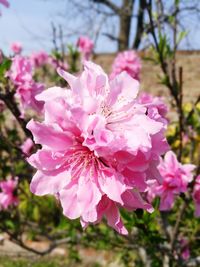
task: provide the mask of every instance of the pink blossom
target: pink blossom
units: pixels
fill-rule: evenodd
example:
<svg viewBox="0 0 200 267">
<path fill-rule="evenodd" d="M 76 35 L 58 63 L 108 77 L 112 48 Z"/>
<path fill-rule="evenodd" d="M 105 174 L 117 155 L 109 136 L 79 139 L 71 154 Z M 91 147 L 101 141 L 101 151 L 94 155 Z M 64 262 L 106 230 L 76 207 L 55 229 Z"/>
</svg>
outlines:
<svg viewBox="0 0 200 267">
<path fill-rule="evenodd" d="M 16 92 L 15 96 L 19 99 L 20 103 L 21 110 L 23 115 L 25 109 L 30 108 L 34 109 L 35 111 L 40 112 L 43 108 L 43 102 L 41 101 L 37 101 L 35 97 L 38 94 L 44 90 L 44 85 L 39 83 L 36 83 L 33 79 L 33 67 L 30 60 L 28 58 L 18 55 L 13 58 L 13 61 L 10 70 L 7 75 L 11 80 L 16 87 Z"/>
<path fill-rule="evenodd" d="M 186 261 L 190 258 L 190 253 L 189 244 L 188 240 L 184 237 L 182 237 L 180 241 L 181 251 L 181 258 Z"/>
<path fill-rule="evenodd" d="M 14 84 L 15 85 L 23 85 L 24 83 L 28 83 L 33 81 L 33 67 L 30 60 L 27 58 L 20 55 L 17 55 L 13 58 L 11 67 L 9 73 L 8 71 L 8 75 L 11 80 Z"/>
<path fill-rule="evenodd" d="M 168 111 L 168 107 L 167 106 L 164 102 L 164 100 L 160 97 L 155 97 L 148 93 L 141 93 L 139 97 L 139 103 L 143 104 L 149 109 L 147 110 L 155 108 L 159 111 L 158 112 L 162 118 L 166 118 L 166 115 Z"/>
<path fill-rule="evenodd" d="M 22 50 L 22 46 L 21 43 L 17 42 L 13 42 L 10 47 L 13 53 L 16 54 L 20 54 Z"/>
<path fill-rule="evenodd" d="M 13 205 L 17 205 L 18 203 L 18 199 L 14 194 L 14 192 L 17 186 L 18 182 L 18 178 L 16 177 L 17 178 L 7 180 L 5 181 L 1 181 L 0 184 L 0 191 L 1 189 L 0 196 L 0 209 L 6 210 L 9 206 Z"/>
<path fill-rule="evenodd" d="M 41 93 L 44 89 L 44 86 L 45 85 L 34 82 L 28 82 L 30 83 L 25 83 L 22 85 L 18 86 L 15 96 L 19 100 L 22 113 L 23 113 L 25 109 L 31 108 L 37 112 L 41 112 L 43 108 L 43 101 L 39 101 L 35 98 L 37 94 Z"/>
<path fill-rule="evenodd" d="M 112 79 L 117 75 L 124 71 L 125 71 L 133 78 L 137 80 L 140 80 L 141 64 L 140 58 L 139 57 L 136 53 L 135 51 L 131 50 L 127 51 L 126 51 L 119 53 L 118 53 L 117 57 L 116 57 L 112 66 L 112 71 L 110 75 L 110 79 Z"/>
<path fill-rule="evenodd" d="M 0 4 L 1 4 L 8 8 L 9 6 L 9 2 L 6 0 L 0 0 Z"/>
<path fill-rule="evenodd" d="M 29 156 L 34 145 L 34 144 L 31 138 L 27 138 L 21 146 L 20 148 L 22 149 L 22 152 L 28 156 Z"/>
<path fill-rule="evenodd" d="M 44 51 L 38 51 L 40 52 L 35 52 L 31 54 L 30 58 L 32 63 L 34 67 L 41 67 L 48 63 L 49 59 L 49 55 Z"/>
<path fill-rule="evenodd" d="M 65 70 L 68 70 L 69 68 L 69 64 L 68 66 L 67 62 L 63 62 L 51 56 L 49 56 L 48 63 L 49 64 L 54 68 L 56 69 L 60 67 L 61 68 Z"/>
<path fill-rule="evenodd" d="M 163 183 L 157 187 L 156 192 L 157 190 L 157 195 L 160 196 L 161 200 L 160 205 L 160 210 L 170 210 L 174 203 L 176 195 L 177 196 L 181 193 L 183 193 L 187 191 L 187 187 L 190 182 L 192 181 L 193 177 L 192 171 L 195 169 L 195 165 L 189 164 L 181 164 L 177 159 L 175 154 L 171 151 L 167 152 L 163 161 L 162 158 L 158 168 L 163 178 Z"/>
<path fill-rule="evenodd" d="M 193 198 L 195 205 L 195 215 L 196 217 L 200 217 L 200 175 L 198 175 L 195 180 L 195 183 L 193 191 Z"/>
<path fill-rule="evenodd" d="M 28 123 L 27 127 L 33 134 L 35 143 L 41 144 L 42 148 L 28 158 L 29 163 L 37 169 L 30 186 L 32 192 L 37 195 L 53 194 L 59 198 L 62 206 L 64 215 L 71 219 L 80 218 L 82 226 L 86 227 L 89 223 L 96 223 L 106 216 L 109 225 L 122 234 L 126 234 L 127 232 L 120 218 L 119 208 L 124 208 L 130 211 L 139 208 L 152 211 L 152 206 L 143 199 L 140 193 L 147 191 L 147 179 L 161 179 L 157 167 L 160 155 L 166 152 L 168 147 L 164 134 L 165 124 L 149 117 L 144 106 L 137 102 L 137 96 L 139 88 L 139 81 L 132 79 L 125 71 L 111 81 L 100 67 L 90 62 L 85 62 L 84 70 L 79 78 L 59 69 L 59 73 L 68 83 L 71 90 L 55 87 L 49 89 L 36 96 L 36 100 L 44 101 L 44 121 L 40 123 L 32 120 Z"/>
<path fill-rule="evenodd" d="M 86 60 L 88 60 L 92 53 L 94 46 L 94 45 L 93 41 L 86 36 L 80 36 L 78 40 L 77 45 L 79 49 L 83 55 L 83 58 Z"/>
</svg>

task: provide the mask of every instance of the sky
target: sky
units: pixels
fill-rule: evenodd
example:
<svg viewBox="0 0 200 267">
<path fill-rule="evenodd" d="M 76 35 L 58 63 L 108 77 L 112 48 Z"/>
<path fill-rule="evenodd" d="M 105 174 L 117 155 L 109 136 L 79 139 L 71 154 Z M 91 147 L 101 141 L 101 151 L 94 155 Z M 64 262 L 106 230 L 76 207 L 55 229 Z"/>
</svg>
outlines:
<svg viewBox="0 0 200 267">
<path fill-rule="evenodd" d="M 52 40 L 52 30 L 51 23 L 54 22 L 57 26 L 59 23 L 63 25 L 65 22 L 63 18 L 59 14 L 66 12 L 70 12 L 69 7 L 66 1 L 58 0 L 9 0 L 10 4 L 10 8 L 6 8 L 0 4 L 0 8 L 2 15 L 0 18 L 0 47 L 7 55 L 10 51 L 10 44 L 14 41 L 18 41 L 22 43 L 24 48 L 24 53 L 29 53 L 33 51 L 42 50 L 50 51 L 53 47 Z M 95 48 L 96 51 L 107 52 L 111 52 L 116 50 L 116 46 L 111 42 L 104 37 L 97 44 Z M 71 23 L 66 21 L 66 27 L 71 27 L 72 29 L 74 25 L 82 27 L 81 22 L 76 16 Z M 70 36 L 67 39 L 67 43 L 75 44 L 77 38 Z"/>
<path fill-rule="evenodd" d="M 0 5 L 0 9 L 2 14 L 0 18 L 0 46 L 6 54 L 10 54 L 10 44 L 14 41 L 20 41 L 23 45 L 25 54 L 33 51 L 44 50 L 49 51 L 53 48 L 52 39 L 52 31 L 51 24 L 53 21 L 56 25 L 60 24 L 64 25 L 64 30 L 70 30 L 74 27 L 80 29 L 80 33 L 84 28 L 83 21 L 81 20 L 81 16 L 75 16 L 69 21 L 65 20 L 60 14 L 70 14 L 71 10 L 70 11 L 69 1 L 59 0 L 9 0 L 10 4 L 10 8 L 6 8 Z M 104 36 L 101 36 L 96 44 L 95 49 L 96 52 L 112 52 L 116 51 L 116 45 Z M 194 48 L 195 49 L 199 48 L 200 40 L 200 31 L 196 29 L 194 35 L 194 28 L 187 37 L 192 41 L 190 44 L 190 49 Z M 76 43 L 76 38 L 68 34 L 65 39 L 67 43 Z M 187 40 L 185 40 L 182 45 L 183 49 L 187 48 Z M 188 18 L 185 23 L 191 25 L 192 18 Z M 92 35 L 88 27 L 87 31 L 88 35 Z M 104 24 L 104 28 L 106 28 L 108 24 Z M 95 31 L 99 31 L 97 27 Z M 116 27 L 112 30 L 115 31 Z"/>
</svg>

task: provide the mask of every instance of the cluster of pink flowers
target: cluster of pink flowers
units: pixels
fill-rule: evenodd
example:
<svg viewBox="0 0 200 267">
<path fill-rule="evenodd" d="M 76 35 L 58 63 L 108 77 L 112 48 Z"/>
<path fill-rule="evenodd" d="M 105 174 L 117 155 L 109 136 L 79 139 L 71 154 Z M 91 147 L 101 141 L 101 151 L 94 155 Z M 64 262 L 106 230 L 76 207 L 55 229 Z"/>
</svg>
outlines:
<svg viewBox="0 0 200 267">
<path fill-rule="evenodd" d="M 15 54 L 20 54 L 22 51 L 22 47 L 21 43 L 17 42 L 13 42 L 10 47 L 12 52 Z"/>
<path fill-rule="evenodd" d="M 157 112 L 148 112 L 148 108 L 137 100 L 137 96 L 139 88 L 139 83 L 124 71 L 111 80 L 98 65 L 85 61 L 84 70 L 80 76 L 76 77 L 60 69 L 59 73 L 68 83 L 71 90 L 58 87 L 50 88 L 35 97 L 39 101 L 44 101 L 44 119 L 42 123 L 32 120 L 28 123 L 27 127 L 33 134 L 35 143 L 41 144 L 42 148 L 28 158 L 29 163 L 37 169 L 30 186 L 32 192 L 37 195 L 53 194 L 60 200 L 64 215 L 71 219 L 80 218 L 82 226 L 86 227 L 89 223 L 98 223 L 103 217 L 107 218 L 108 224 L 122 234 L 128 234 L 120 217 L 119 208 L 124 208 L 130 211 L 140 208 L 152 212 L 152 206 L 142 198 L 142 193 L 146 192 L 148 187 L 147 180 L 152 179 L 157 179 L 159 183 L 161 177 L 157 169 L 160 157 L 169 148 L 164 135 L 166 121 L 159 120 Z"/>
<path fill-rule="evenodd" d="M 81 52 L 83 56 L 83 59 L 88 60 L 90 57 L 92 53 L 94 48 L 94 44 L 92 40 L 85 36 L 80 36 L 82 37 L 79 37 L 77 44 L 77 46 Z"/>
<path fill-rule="evenodd" d="M 13 179 L 11 179 L 3 181 L 0 182 L 0 191 L 1 189 L 0 196 L 0 211 L 1 209 L 4 210 L 8 208 L 8 207 L 12 205 L 17 205 L 18 203 L 18 199 L 16 195 L 15 197 L 14 191 L 16 190 L 18 183 L 18 178 L 16 177 Z"/>
<path fill-rule="evenodd" d="M 160 160 L 160 163 L 158 167 L 160 173 L 163 179 L 163 183 L 159 186 L 156 181 L 151 181 L 149 184 L 148 199 L 151 200 L 156 196 L 160 196 L 160 210 L 170 210 L 173 206 L 176 196 L 180 195 L 180 193 L 185 193 L 187 190 L 188 184 L 193 180 L 193 176 L 192 172 L 195 168 L 195 165 L 189 164 L 182 164 L 178 161 L 176 156 L 174 152 L 171 151 L 167 152 L 164 158 Z"/>
<path fill-rule="evenodd" d="M 6 0 L 0 0 L 0 4 L 1 4 L 8 8 L 10 6 L 8 1 Z M 0 10 L 0 14 L 1 16 L 1 12 Z"/>
<path fill-rule="evenodd" d="M 44 51 L 40 51 L 38 52 L 34 52 L 30 55 L 30 59 L 34 67 L 41 67 L 49 63 L 49 55 Z"/>
<path fill-rule="evenodd" d="M 195 183 L 193 193 L 193 198 L 195 205 L 195 215 L 196 217 L 200 217 L 200 176 L 199 174 L 195 180 Z"/>
<path fill-rule="evenodd" d="M 112 66 L 112 73 L 111 71 L 110 78 L 112 79 L 122 72 L 125 71 L 133 78 L 137 80 L 140 80 L 141 64 L 140 58 L 139 57 L 135 51 L 131 50 L 127 51 L 125 51 L 118 54 L 114 61 L 113 65 Z"/>
<path fill-rule="evenodd" d="M 9 77 L 13 83 L 17 88 L 16 93 L 16 97 L 19 99 L 21 107 L 22 115 L 23 115 L 25 109 L 30 108 L 34 109 L 35 111 L 39 112 L 42 110 L 43 106 L 43 102 L 35 100 L 35 96 L 39 93 L 44 90 L 44 85 L 39 83 L 36 83 L 33 78 L 33 67 L 31 63 L 30 59 L 27 58 L 19 55 L 16 55 L 13 59 L 11 67 L 7 75 L 9 76 Z"/>
</svg>

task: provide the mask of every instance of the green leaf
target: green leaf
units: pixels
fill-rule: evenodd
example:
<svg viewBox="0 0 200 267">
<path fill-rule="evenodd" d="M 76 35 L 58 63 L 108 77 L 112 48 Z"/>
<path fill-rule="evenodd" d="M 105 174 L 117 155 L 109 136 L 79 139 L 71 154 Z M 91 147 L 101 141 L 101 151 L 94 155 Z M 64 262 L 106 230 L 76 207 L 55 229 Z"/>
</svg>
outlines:
<svg viewBox="0 0 200 267">
<path fill-rule="evenodd" d="M 4 77 L 4 76 L 7 70 L 8 71 L 9 70 L 12 62 L 10 59 L 5 59 L 1 65 L 0 63 L 0 78 L 3 77 Z"/>
</svg>

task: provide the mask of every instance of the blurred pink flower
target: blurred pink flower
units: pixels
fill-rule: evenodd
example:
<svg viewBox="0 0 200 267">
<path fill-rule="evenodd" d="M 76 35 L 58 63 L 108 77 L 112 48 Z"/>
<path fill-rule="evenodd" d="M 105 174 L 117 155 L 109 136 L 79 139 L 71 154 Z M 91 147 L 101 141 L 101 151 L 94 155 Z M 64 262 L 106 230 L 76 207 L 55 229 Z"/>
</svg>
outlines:
<svg viewBox="0 0 200 267">
<path fill-rule="evenodd" d="M 162 177 L 163 177 L 163 184 L 158 186 L 156 190 L 157 191 L 157 195 L 160 196 L 161 200 L 160 205 L 160 210 L 170 210 L 172 207 L 174 203 L 175 199 L 176 196 L 187 191 L 187 189 L 188 183 L 192 181 L 193 177 L 192 171 L 195 169 L 195 165 L 189 164 L 184 164 L 184 165 L 179 162 L 178 161 L 176 156 L 174 152 L 170 151 L 165 154 L 164 160 L 161 159 L 160 165 L 158 167 Z"/>
<path fill-rule="evenodd" d="M 117 75 L 124 71 L 125 71 L 133 78 L 137 80 L 140 80 L 141 64 L 140 58 L 139 57 L 135 51 L 131 50 L 128 51 L 120 52 L 116 57 L 112 66 L 112 71 L 110 75 L 110 79 L 112 79 Z"/>
<path fill-rule="evenodd" d="M 21 146 L 20 148 L 22 149 L 22 152 L 28 156 L 29 156 L 32 149 L 34 145 L 34 144 L 31 138 L 27 138 Z"/>
<path fill-rule="evenodd" d="M 0 4 L 1 4 L 8 8 L 9 6 L 9 2 L 6 0 L 0 0 Z M 0 12 L 0 17 L 1 15 L 1 10 Z"/>
<path fill-rule="evenodd" d="M 7 74 L 7 75 L 11 80 L 16 87 L 16 92 L 15 96 L 19 99 L 22 115 L 23 117 L 24 110 L 28 108 L 31 108 L 38 112 L 41 112 L 43 108 L 43 102 L 41 101 L 37 101 L 35 98 L 36 95 L 44 90 L 44 85 L 39 83 L 36 83 L 33 79 L 33 67 L 31 63 L 30 59 L 18 55 L 13 58 L 13 61 L 10 69 Z"/>
<path fill-rule="evenodd" d="M 17 42 L 13 42 L 10 47 L 13 53 L 16 54 L 20 54 L 22 50 L 22 46 L 21 43 Z"/>
<path fill-rule="evenodd" d="M 180 241 L 181 251 L 181 258 L 186 261 L 190 258 L 190 253 L 189 244 L 188 240 L 184 237 L 182 237 Z"/>
<path fill-rule="evenodd" d="M 132 79 L 125 71 L 110 82 L 101 67 L 90 62 L 85 62 L 84 70 L 80 76 L 76 77 L 60 69 L 59 73 L 68 83 L 71 90 L 55 87 L 49 89 L 36 96 L 36 100 L 44 101 L 44 121 L 41 123 L 31 120 L 26 127 L 33 133 L 35 143 L 41 144 L 42 148 L 28 158 L 29 163 L 37 169 L 30 186 L 32 192 L 37 195 L 54 194 L 60 199 L 64 215 L 71 219 L 80 218 L 83 228 L 90 223 L 97 223 L 105 216 L 110 226 L 123 234 L 127 233 L 120 218 L 119 209 L 121 207 L 131 211 L 139 208 L 152 211 L 152 206 L 144 201 L 140 193 L 147 191 L 147 179 L 161 179 L 160 175 L 157 169 L 160 155 L 168 148 L 164 133 L 165 124 L 147 116 L 145 107 L 137 102 L 137 96 L 139 88 L 139 81 Z"/>
<path fill-rule="evenodd" d="M 196 217 L 200 217 L 200 175 L 198 175 L 195 180 L 195 183 L 193 191 L 193 200 L 195 204 L 195 215 Z"/>
<path fill-rule="evenodd" d="M 0 0 L 0 4 L 1 4 L 8 8 L 9 6 L 9 2 L 6 0 Z"/>
<path fill-rule="evenodd" d="M 0 184 L 0 191 L 1 189 L 0 196 L 0 210 L 2 209 L 4 210 L 8 208 L 9 206 L 13 205 L 17 205 L 18 203 L 18 199 L 14 194 L 15 189 L 16 189 L 18 183 L 18 179 L 16 176 L 14 179 L 10 179 L 5 181 L 1 181 Z"/>
<path fill-rule="evenodd" d="M 64 62 L 63 62 L 59 60 L 54 58 L 55 57 L 49 56 L 48 63 L 49 64 L 54 68 L 56 69 L 60 67 L 61 68 L 65 70 L 68 70 L 69 68 L 69 66 L 66 61 Z"/>
<path fill-rule="evenodd" d="M 33 81 L 33 68 L 30 60 L 27 58 L 20 55 L 16 55 L 12 60 L 12 64 L 10 69 L 7 74 L 9 78 L 10 78 L 14 85 L 23 85 L 24 83 L 28 83 Z"/>
<path fill-rule="evenodd" d="M 39 83 L 33 82 L 29 82 L 31 83 L 25 83 L 22 85 L 18 86 L 15 96 L 19 99 L 22 114 L 23 116 L 24 110 L 30 108 L 34 110 L 39 113 L 43 110 L 43 106 L 44 102 L 42 101 L 37 101 L 35 97 L 44 90 L 44 85 Z"/>
<path fill-rule="evenodd" d="M 30 59 L 34 67 L 41 67 L 48 63 L 49 61 L 49 55 L 44 51 L 38 51 L 40 52 L 35 52 L 30 55 Z"/>
<path fill-rule="evenodd" d="M 82 36 L 78 38 L 77 46 L 83 55 L 83 58 L 86 60 L 88 60 L 90 57 L 93 51 L 94 45 L 93 41 L 86 36 Z"/>
</svg>

